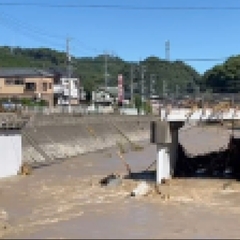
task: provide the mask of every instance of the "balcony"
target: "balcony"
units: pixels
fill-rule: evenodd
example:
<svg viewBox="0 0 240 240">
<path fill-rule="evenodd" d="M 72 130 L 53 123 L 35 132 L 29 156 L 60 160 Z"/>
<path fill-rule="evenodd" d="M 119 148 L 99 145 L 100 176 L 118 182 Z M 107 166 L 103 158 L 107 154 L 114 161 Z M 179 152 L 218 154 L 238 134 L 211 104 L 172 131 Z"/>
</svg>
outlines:
<svg viewBox="0 0 240 240">
<path fill-rule="evenodd" d="M 55 84 L 53 88 L 54 94 L 63 94 L 64 92 L 64 86 L 63 85 L 57 84 L 56 86 Z"/>
</svg>

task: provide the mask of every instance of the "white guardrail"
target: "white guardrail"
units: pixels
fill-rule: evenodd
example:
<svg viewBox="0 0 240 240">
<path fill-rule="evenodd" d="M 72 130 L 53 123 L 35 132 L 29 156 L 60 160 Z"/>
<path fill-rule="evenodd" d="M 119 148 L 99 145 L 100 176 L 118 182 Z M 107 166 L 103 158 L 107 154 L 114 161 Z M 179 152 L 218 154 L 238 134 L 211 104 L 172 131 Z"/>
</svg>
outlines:
<svg viewBox="0 0 240 240">
<path fill-rule="evenodd" d="M 22 110 L 27 113 L 40 113 L 42 114 L 67 113 L 88 114 L 110 114 L 114 113 L 114 111 L 113 107 L 109 106 L 104 107 L 102 106 L 97 107 L 91 106 L 70 106 L 72 107 L 67 106 L 63 106 L 47 107 L 33 106 L 35 107 L 24 107 Z M 122 115 L 138 115 L 138 113 L 137 109 L 133 108 L 121 108 L 118 112 Z M 144 115 L 143 111 L 142 113 L 141 111 L 140 115 Z"/>
</svg>

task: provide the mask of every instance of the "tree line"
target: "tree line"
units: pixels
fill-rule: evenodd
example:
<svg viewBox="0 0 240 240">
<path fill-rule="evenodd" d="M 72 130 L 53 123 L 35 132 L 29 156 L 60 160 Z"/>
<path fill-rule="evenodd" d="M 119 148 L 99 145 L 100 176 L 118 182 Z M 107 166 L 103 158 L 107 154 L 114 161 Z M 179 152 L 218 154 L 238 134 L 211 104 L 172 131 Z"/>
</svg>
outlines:
<svg viewBox="0 0 240 240">
<path fill-rule="evenodd" d="M 107 75 L 108 86 L 117 86 L 117 74 L 122 74 L 124 78 L 124 85 L 126 92 L 130 91 L 130 84 L 133 82 L 134 90 L 137 94 L 141 89 L 142 79 L 144 83 L 144 92 L 148 94 L 165 94 L 172 93 L 176 94 L 187 93 L 197 91 L 203 91 L 225 93 L 236 92 L 240 91 L 240 55 L 232 56 L 223 63 L 215 66 L 201 75 L 191 66 L 181 61 L 169 61 L 153 56 L 147 58 L 140 62 L 133 62 L 125 61 L 119 57 L 107 55 Z M 0 47 L 0 67 L 35 67 L 47 69 L 66 69 L 67 64 L 66 59 L 66 53 L 46 48 L 25 48 L 15 47 L 14 49 L 7 46 Z M 71 61 L 72 71 L 73 75 L 80 78 L 80 82 L 88 92 L 104 85 L 105 79 L 105 66 L 106 55 L 99 55 L 95 57 L 72 57 Z"/>
</svg>

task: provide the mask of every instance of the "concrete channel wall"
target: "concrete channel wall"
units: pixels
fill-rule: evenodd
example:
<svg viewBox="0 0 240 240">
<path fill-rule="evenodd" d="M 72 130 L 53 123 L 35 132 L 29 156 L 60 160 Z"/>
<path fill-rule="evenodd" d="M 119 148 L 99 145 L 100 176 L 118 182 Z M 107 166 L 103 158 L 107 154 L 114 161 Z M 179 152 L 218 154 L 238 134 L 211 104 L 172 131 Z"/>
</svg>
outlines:
<svg viewBox="0 0 240 240">
<path fill-rule="evenodd" d="M 23 130 L 23 132 L 30 136 L 36 143 L 39 146 L 53 159 L 73 157 L 85 153 L 107 148 L 116 145 L 117 142 L 123 144 L 128 142 L 124 135 L 132 141 L 135 142 L 145 140 L 149 140 L 150 132 L 150 121 L 155 119 L 158 117 L 150 116 L 130 116 L 108 115 L 71 116 L 67 115 L 35 115 Z M 23 162 L 42 162 L 47 160 L 31 145 L 29 140 L 23 135 Z"/>
</svg>

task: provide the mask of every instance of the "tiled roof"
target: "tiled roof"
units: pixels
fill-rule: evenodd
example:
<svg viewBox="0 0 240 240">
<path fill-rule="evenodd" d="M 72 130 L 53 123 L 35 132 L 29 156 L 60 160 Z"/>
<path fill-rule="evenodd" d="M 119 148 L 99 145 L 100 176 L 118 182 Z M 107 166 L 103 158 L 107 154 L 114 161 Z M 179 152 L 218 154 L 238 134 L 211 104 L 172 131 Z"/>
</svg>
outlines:
<svg viewBox="0 0 240 240">
<path fill-rule="evenodd" d="M 108 88 L 103 87 L 99 87 L 98 89 L 106 92 L 114 96 L 117 96 L 118 94 L 118 87 L 106 87 Z"/>
<path fill-rule="evenodd" d="M 1 68 L 0 66 L 0 77 L 23 77 L 27 76 L 36 77 L 50 77 L 54 76 L 53 74 L 47 71 L 41 69 L 35 68 L 17 68 L 7 67 Z"/>
</svg>

